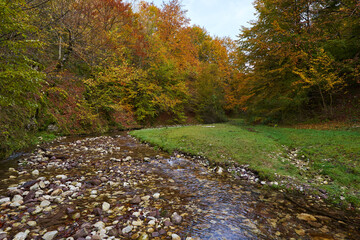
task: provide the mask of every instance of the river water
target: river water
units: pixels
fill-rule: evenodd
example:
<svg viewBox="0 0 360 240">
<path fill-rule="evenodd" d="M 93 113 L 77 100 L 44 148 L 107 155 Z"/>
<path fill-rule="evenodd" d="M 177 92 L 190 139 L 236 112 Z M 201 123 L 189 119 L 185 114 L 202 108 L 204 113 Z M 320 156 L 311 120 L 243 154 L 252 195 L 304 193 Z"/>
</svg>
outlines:
<svg viewBox="0 0 360 240">
<path fill-rule="evenodd" d="M 319 199 L 313 199 L 265 188 L 251 182 L 236 179 L 225 173 L 219 175 L 200 161 L 181 156 L 175 157 L 140 143 L 125 134 L 121 135 L 62 139 L 54 143 L 45 145 L 30 154 L 26 154 L 13 161 L 2 164 L 0 194 L 0 200 L 10 196 L 10 201 L 2 202 L 0 220 L 0 236 L 7 236 L 9 240 L 17 234 L 28 230 L 27 239 L 41 239 L 46 232 L 56 231 L 55 239 L 175 239 L 179 236 L 183 239 L 341 239 L 360 239 L 359 218 L 353 213 L 339 210 L 327 205 Z M 11 204 L 15 195 L 23 196 L 23 201 L 18 204 Z M 181 220 L 173 220 L 174 212 L 181 216 Z M 39 207 L 47 199 L 50 205 Z M 16 171 L 8 171 L 4 168 L 15 167 Z M 110 209 L 104 208 L 104 201 L 110 205 Z M 97 222 L 101 222 L 105 225 L 98 228 Z M 36 213 L 37 207 L 42 210 Z M 19 165 L 13 166 L 19 160 Z M 32 172 L 38 170 L 39 174 Z"/>
</svg>

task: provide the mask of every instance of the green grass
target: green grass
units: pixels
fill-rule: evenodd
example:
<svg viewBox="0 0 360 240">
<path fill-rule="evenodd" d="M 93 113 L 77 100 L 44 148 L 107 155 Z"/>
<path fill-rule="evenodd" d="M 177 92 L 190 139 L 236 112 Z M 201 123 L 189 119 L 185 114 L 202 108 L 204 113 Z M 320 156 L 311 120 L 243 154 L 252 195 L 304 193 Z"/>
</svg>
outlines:
<svg viewBox="0 0 360 240">
<path fill-rule="evenodd" d="M 205 127 L 210 125 L 206 125 L 182 127 L 173 127 L 157 129 L 147 129 L 130 132 L 133 136 L 157 146 L 169 152 L 180 151 L 195 155 L 201 155 L 216 163 L 236 162 L 240 164 L 249 165 L 251 169 L 257 171 L 262 179 L 277 180 L 293 178 L 292 182 L 299 184 L 309 184 L 315 189 L 323 189 L 327 191 L 333 202 L 340 202 L 340 196 L 344 196 L 346 200 L 356 206 L 360 206 L 360 132 L 355 130 L 322 130 L 298 129 L 247 125 L 241 120 L 233 120 L 227 123 L 211 125 L 216 127 Z M 305 164 L 303 169 L 297 162 Z"/>
</svg>

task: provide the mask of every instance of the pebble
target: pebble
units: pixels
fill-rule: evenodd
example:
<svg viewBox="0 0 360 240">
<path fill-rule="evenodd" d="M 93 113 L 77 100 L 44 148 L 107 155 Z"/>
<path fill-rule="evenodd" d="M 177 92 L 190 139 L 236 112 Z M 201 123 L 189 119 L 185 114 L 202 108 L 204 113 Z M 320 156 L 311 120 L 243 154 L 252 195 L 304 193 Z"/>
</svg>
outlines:
<svg viewBox="0 0 360 240">
<path fill-rule="evenodd" d="M 105 227 L 105 223 L 101 221 L 98 222 L 93 225 L 93 226 L 97 228 L 98 229 L 104 229 Z"/>
<path fill-rule="evenodd" d="M 156 199 L 159 199 L 160 195 L 160 193 L 156 193 L 154 195 L 153 193 L 153 197 Z"/>
<path fill-rule="evenodd" d="M 39 170 L 35 169 L 37 170 L 33 170 L 32 173 L 33 176 L 38 176 L 39 174 Z"/>
<path fill-rule="evenodd" d="M 143 221 L 139 220 L 135 221 L 133 221 L 132 224 L 134 226 L 142 226 L 143 225 Z"/>
<path fill-rule="evenodd" d="M 180 236 L 176 234 L 172 234 L 172 236 L 171 234 L 172 240 L 181 240 L 181 237 Z"/>
<path fill-rule="evenodd" d="M 31 231 L 27 230 L 24 232 L 20 232 L 15 235 L 13 239 L 14 240 L 24 240 L 28 237 L 27 236 L 30 232 Z"/>
<path fill-rule="evenodd" d="M 45 200 L 41 202 L 40 207 L 44 208 L 50 205 L 51 204 L 50 201 L 46 200 Z"/>
<path fill-rule="evenodd" d="M 102 206 L 102 210 L 104 211 L 108 211 L 110 208 L 110 204 L 106 202 L 103 202 Z"/>
<path fill-rule="evenodd" d="M 37 225 L 36 221 L 29 221 L 28 223 L 27 221 L 27 225 L 31 227 L 33 227 Z"/>
<path fill-rule="evenodd" d="M 175 224 L 180 224 L 182 221 L 182 217 L 176 212 L 174 212 L 171 217 L 172 222 Z"/>
<path fill-rule="evenodd" d="M 55 237 L 58 233 L 58 231 L 50 231 L 52 232 L 47 232 L 41 237 L 45 240 L 51 240 L 55 238 Z"/>
<path fill-rule="evenodd" d="M 1 198 L 0 200 L 0 204 L 1 204 L 5 203 L 10 202 L 10 198 L 8 197 L 4 197 L 6 198 Z"/>
<path fill-rule="evenodd" d="M 123 227 L 122 232 L 124 234 L 126 234 L 132 231 L 133 227 L 132 226 L 128 226 L 124 228 Z"/>
</svg>

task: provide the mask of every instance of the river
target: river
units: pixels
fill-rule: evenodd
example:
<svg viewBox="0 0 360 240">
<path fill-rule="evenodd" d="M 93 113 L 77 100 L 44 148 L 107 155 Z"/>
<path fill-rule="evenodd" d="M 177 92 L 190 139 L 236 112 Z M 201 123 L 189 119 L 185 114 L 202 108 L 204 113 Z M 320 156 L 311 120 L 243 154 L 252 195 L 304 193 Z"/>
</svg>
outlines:
<svg viewBox="0 0 360 240">
<path fill-rule="evenodd" d="M 320 199 L 313 199 L 300 195 L 285 193 L 278 190 L 264 188 L 258 184 L 234 178 L 228 173 L 219 174 L 206 165 L 206 161 L 182 156 L 172 156 L 141 143 L 123 133 L 118 135 L 91 137 L 72 137 L 60 139 L 50 144 L 43 145 L 32 152 L 6 162 L 2 162 L 0 194 L 1 213 L 0 218 L 0 239 L 106 239 L 302 239 L 360 239 L 359 219 L 356 214 L 340 210 L 326 204 Z"/>
</svg>

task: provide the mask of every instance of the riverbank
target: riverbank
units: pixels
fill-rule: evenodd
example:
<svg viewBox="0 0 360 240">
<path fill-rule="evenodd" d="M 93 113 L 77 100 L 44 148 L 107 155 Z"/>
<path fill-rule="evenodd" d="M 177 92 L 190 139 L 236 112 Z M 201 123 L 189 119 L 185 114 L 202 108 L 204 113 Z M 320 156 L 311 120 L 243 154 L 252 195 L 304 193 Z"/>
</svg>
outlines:
<svg viewBox="0 0 360 240">
<path fill-rule="evenodd" d="M 169 239 L 173 240 L 222 239 L 266 239 L 270 238 L 283 239 L 360 239 L 358 215 L 352 211 L 341 211 L 317 199 L 307 199 L 295 194 L 287 194 L 231 177 L 217 167 L 217 173 L 213 172 L 204 159 L 191 159 L 178 154 L 174 156 L 140 143 L 124 133 L 104 136 L 63 137 L 38 147 L 31 153 L 24 154 L 18 161 L 19 164 L 0 176 L 0 239 L 33 239 L 37 240 L 74 239 L 113 239 L 156 240 Z"/>
<path fill-rule="evenodd" d="M 207 125 L 153 129 L 147 129 L 130 132 L 133 136 L 170 152 L 178 151 L 207 158 L 211 163 L 224 166 L 238 166 L 251 169 L 259 175 L 259 182 L 264 185 L 268 185 L 272 187 L 303 192 L 326 200 L 347 209 L 358 208 L 360 204 L 360 166 L 359 162 L 360 154 L 360 133 L 359 129 L 343 130 L 319 130 L 286 128 L 246 125 L 242 120 L 233 120 L 227 123 Z M 238 177 L 248 177 L 240 172 L 232 171 Z"/>
</svg>

